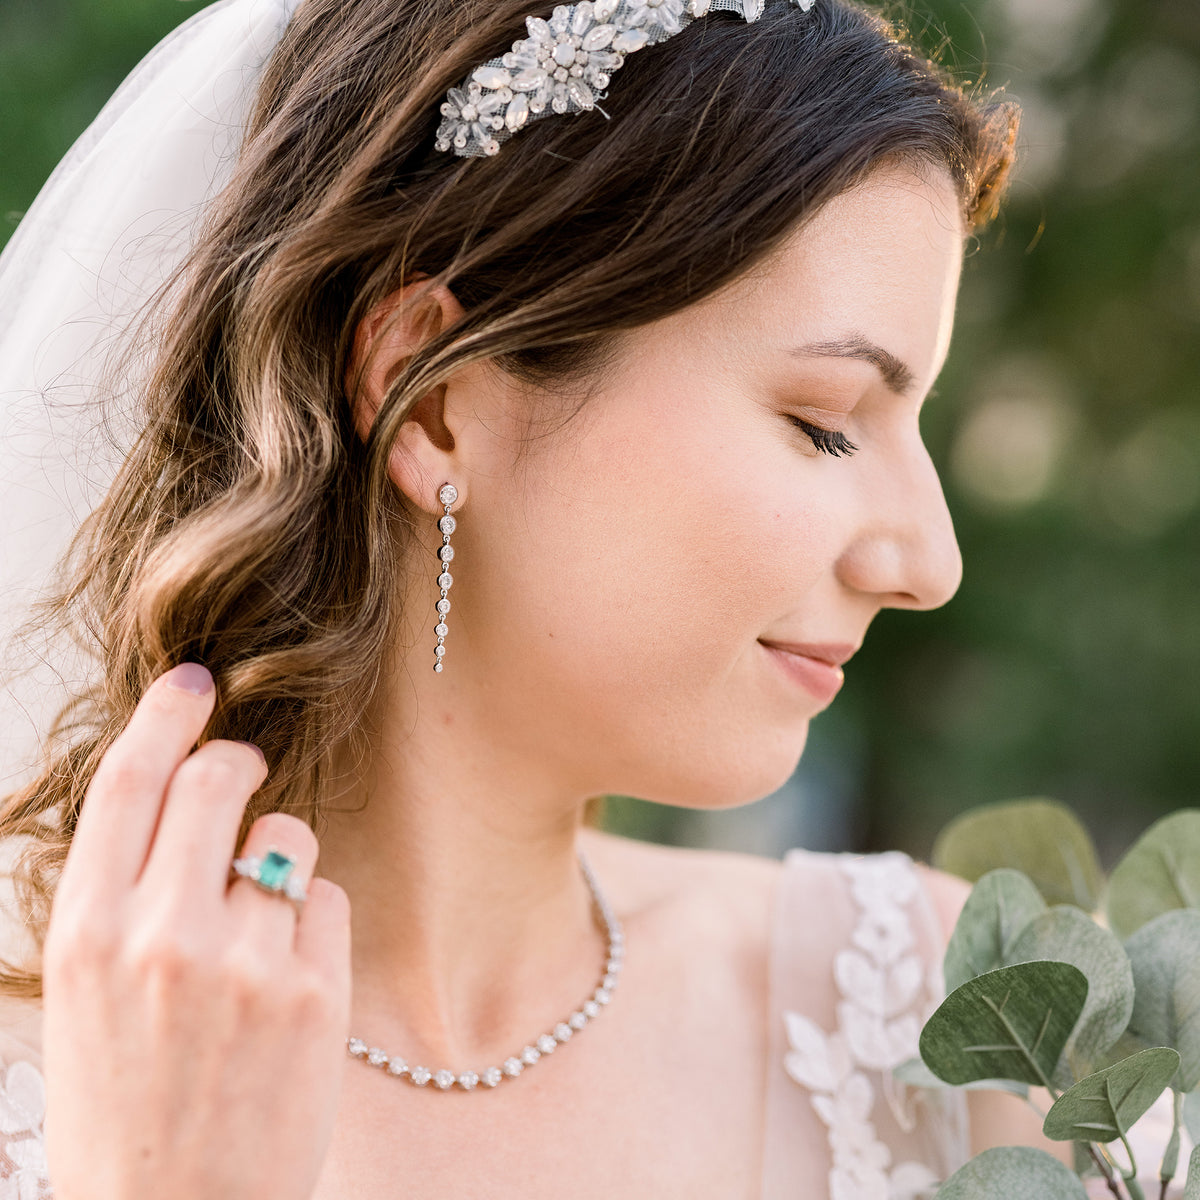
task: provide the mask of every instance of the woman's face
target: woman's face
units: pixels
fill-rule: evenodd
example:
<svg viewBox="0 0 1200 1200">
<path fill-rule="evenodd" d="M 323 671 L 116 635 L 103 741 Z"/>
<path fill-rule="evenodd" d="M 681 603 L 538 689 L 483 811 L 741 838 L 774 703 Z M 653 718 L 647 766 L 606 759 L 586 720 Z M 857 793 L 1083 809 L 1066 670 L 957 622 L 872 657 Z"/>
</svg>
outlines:
<svg viewBox="0 0 1200 1200">
<path fill-rule="evenodd" d="M 623 360 L 573 422 L 536 440 L 519 467 L 514 466 L 520 396 L 497 372 L 472 374 L 447 386 L 446 406 L 460 472 L 445 671 L 431 671 L 436 585 L 422 579 L 429 616 L 411 660 L 423 703 L 442 707 L 461 735 L 483 737 L 537 763 L 576 795 L 625 794 L 692 807 L 725 807 L 755 800 L 782 785 L 797 766 L 811 719 L 831 701 L 819 667 L 794 675 L 766 642 L 859 647 L 873 618 L 884 607 L 931 609 L 949 601 L 961 579 L 961 559 L 940 484 L 919 432 L 920 407 L 948 352 L 965 234 L 950 177 L 889 167 L 827 205 L 770 265 L 718 295 L 633 333 Z M 820 451 L 797 421 L 844 434 L 858 450 L 839 457 Z M 441 538 L 429 517 L 428 565 Z"/>
</svg>

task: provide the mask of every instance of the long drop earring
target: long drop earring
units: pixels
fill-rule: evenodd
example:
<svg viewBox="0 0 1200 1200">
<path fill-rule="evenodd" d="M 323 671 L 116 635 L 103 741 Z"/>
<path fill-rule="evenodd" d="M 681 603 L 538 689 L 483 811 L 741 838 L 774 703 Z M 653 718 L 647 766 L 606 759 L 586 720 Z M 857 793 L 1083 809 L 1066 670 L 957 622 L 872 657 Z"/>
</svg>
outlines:
<svg viewBox="0 0 1200 1200">
<path fill-rule="evenodd" d="M 450 513 L 451 506 L 458 497 L 457 489 L 448 481 L 440 488 L 438 496 L 445 509 L 445 513 L 438 521 L 438 527 L 443 535 L 443 545 L 437 550 L 442 566 L 437 582 L 442 595 L 435 605 L 440 620 L 435 627 L 437 642 L 435 649 L 436 660 L 434 666 L 435 673 L 443 671 L 444 639 L 448 629 L 444 619 L 452 606 L 446 593 L 454 581 L 448 570 L 448 564 L 453 559 L 454 551 L 450 544 L 450 536 L 456 528 L 456 520 Z"/>
</svg>

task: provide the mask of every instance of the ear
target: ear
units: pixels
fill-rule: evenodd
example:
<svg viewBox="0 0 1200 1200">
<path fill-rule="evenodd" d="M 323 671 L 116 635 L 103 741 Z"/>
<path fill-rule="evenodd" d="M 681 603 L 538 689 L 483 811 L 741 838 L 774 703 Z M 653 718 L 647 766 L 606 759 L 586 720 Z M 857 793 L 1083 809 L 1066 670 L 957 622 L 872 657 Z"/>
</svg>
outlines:
<svg viewBox="0 0 1200 1200">
<path fill-rule="evenodd" d="M 446 285 L 428 286 L 426 273 L 417 273 L 411 281 L 376 304 L 358 324 L 344 381 L 355 429 L 365 442 L 388 390 L 404 363 L 425 341 L 462 317 L 466 311 Z M 466 474 L 455 455 L 454 422 L 445 408 L 445 383 L 424 396 L 412 407 L 394 441 L 389 460 L 389 476 L 404 495 L 424 511 L 440 513 L 443 508 L 436 494 L 446 480 L 455 483 L 461 504 L 466 494 Z"/>
</svg>

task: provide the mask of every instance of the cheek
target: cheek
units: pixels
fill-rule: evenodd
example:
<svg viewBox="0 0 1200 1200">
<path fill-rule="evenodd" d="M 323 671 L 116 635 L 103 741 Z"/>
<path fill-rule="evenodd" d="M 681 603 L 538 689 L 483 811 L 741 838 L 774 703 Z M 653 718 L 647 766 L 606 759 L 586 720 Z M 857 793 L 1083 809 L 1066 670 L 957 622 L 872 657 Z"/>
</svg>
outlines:
<svg viewBox="0 0 1200 1200">
<path fill-rule="evenodd" d="M 660 405 L 653 419 L 595 428 L 571 453 L 549 456 L 531 469 L 522 508 L 489 513 L 489 535 L 464 548 L 463 611 L 488 694 L 476 693 L 504 741 L 556 766 L 585 792 L 609 791 L 693 806 L 724 807 L 766 796 L 790 777 L 804 744 L 808 724 L 802 709 L 781 707 L 758 636 L 807 627 L 806 612 L 820 618 L 821 583 L 831 577 L 832 508 L 817 482 L 821 464 L 790 448 L 772 431 L 748 419 L 696 422 L 694 398 L 686 420 Z M 466 583 L 467 553 L 478 565 L 476 583 Z"/>
<path fill-rule="evenodd" d="M 524 508 L 504 521 L 505 529 L 481 573 L 490 583 L 487 604 L 499 604 L 506 617 L 500 626 L 489 621 L 497 653 L 515 649 L 532 678 L 540 671 L 614 690 L 623 704 L 666 695 L 697 697 L 706 690 L 724 688 L 759 635 L 803 624 L 797 612 L 820 579 L 830 572 L 835 541 L 828 498 L 818 486 L 822 463 L 788 447 L 781 434 L 742 415 L 739 420 L 708 409 L 693 395 L 644 407 L 635 419 L 597 421 L 570 452 L 550 455 L 531 469 Z"/>
</svg>

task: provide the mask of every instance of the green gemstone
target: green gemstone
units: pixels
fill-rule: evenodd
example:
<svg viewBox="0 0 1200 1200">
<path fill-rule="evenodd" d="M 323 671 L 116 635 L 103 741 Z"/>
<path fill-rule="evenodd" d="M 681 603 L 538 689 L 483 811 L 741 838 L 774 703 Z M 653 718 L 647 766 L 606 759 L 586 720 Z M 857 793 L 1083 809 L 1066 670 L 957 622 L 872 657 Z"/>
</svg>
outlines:
<svg viewBox="0 0 1200 1200">
<path fill-rule="evenodd" d="M 259 882 L 264 886 L 271 888 L 282 888 L 295 865 L 295 861 L 275 850 L 270 850 L 264 858 L 259 870 Z"/>
</svg>

